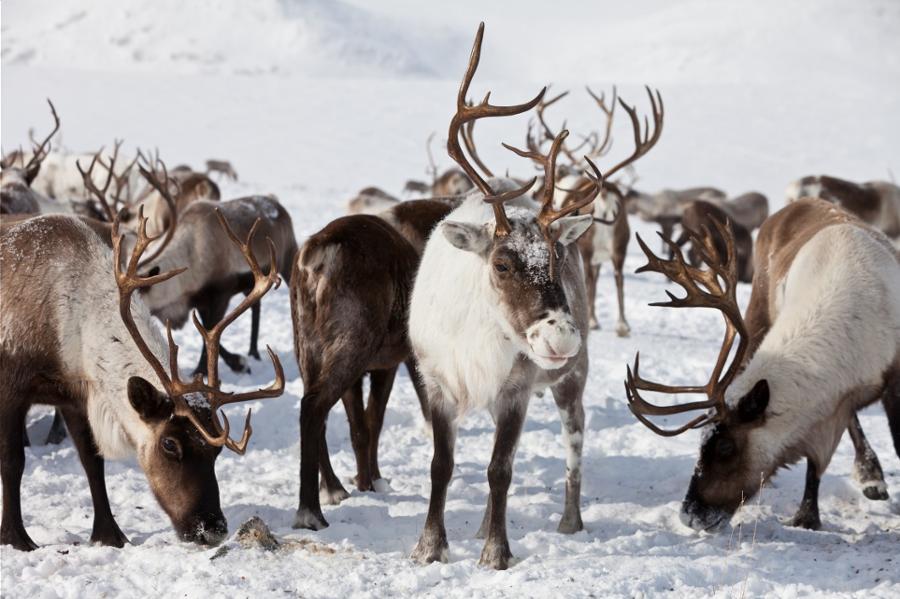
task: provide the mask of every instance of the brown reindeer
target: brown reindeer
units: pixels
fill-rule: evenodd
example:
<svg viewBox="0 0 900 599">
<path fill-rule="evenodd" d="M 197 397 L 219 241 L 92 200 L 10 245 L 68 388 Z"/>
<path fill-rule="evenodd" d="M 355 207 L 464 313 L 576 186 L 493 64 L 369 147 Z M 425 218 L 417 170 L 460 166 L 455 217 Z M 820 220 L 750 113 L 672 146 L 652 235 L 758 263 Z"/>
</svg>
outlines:
<svg viewBox="0 0 900 599">
<path fill-rule="evenodd" d="M 147 270 L 151 275 L 179 264 L 190 264 L 190 270 L 183 276 L 161 285 L 142 290 L 142 298 L 154 315 L 178 328 L 184 326 L 192 310 L 196 310 L 204 326 L 212 327 L 224 316 L 232 296 L 252 290 L 252 272 L 232 244 L 226 244 L 218 233 L 217 213 L 221 212 L 234 227 L 238 235 L 246 235 L 256 223 L 265 239 L 272 239 L 278 251 L 276 257 L 284 279 L 290 281 L 290 264 L 297 249 L 290 216 L 274 196 L 251 196 L 223 202 L 195 200 L 179 213 L 173 192 L 173 183 L 164 164 L 156 157 L 154 166 L 147 158 L 139 167 L 151 185 L 164 200 L 169 212 L 165 234 L 165 253 L 160 245 L 145 261 Z M 96 186 L 91 176 L 93 165 L 84 174 L 85 185 L 103 207 L 104 212 L 111 215 L 116 201 L 108 194 L 109 176 L 101 189 Z M 261 305 L 257 302 L 251 306 L 251 333 L 249 355 L 259 361 L 258 340 Z M 246 372 L 250 369 L 243 356 L 230 352 L 223 345 L 218 352 L 234 372 Z M 204 347 L 194 373 L 206 374 L 207 353 Z M 264 242 L 257 238 L 255 252 L 265 251 Z"/>
<path fill-rule="evenodd" d="M 0 542 L 24 551 L 37 548 L 23 526 L 20 493 L 24 464 L 23 435 L 28 407 L 39 402 L 60 407 L 88 479 L 95 511 L 91 541 L 121 548 L 127 540 L 113 518 L 104 482 L 104 460 L 136 455 L 155 495 L 182 539 L 204 544 L 216 544 L 227 534 L 227 524 L 221 510 L 214 463 L 223 446 L 243 454 L 250 436 L 249 413 L 240 442 L 230 438 L 228 420 L 219 421 L 217 410 L 225 404 L 281 395 L 285 382 L 278 358 L 269 350 L 277 376 L 271 388 L 245 393 L 222 392 L 215 359 L 223 330 L 277 282 L 277 272 L 263 273 L 252 252 L 255 226 L 246 242 L 240 242 L 220 215 L 220 224 L 247 261 L 254 278 L 253 290 L 243 302 L 210 330 L 196 324 L 210 352 L 209 378 L 183 382 L 178 371 L 176 346 L 169 331 L 167 347 L 142 300 L 134 294 L 182 274 L 183 268 L 144 277 L 138 274 L 143 254 L 153 241 L 141 225 L 130 257 L 125 257 L 125 237 L 112 225 L 113 252 L 99 235 L 76 216 L 45 215 L 15 223 L 0 238 L 0 298 L 4 307 L 0 315 L 0 471 L 3 487 L 3 509 Z M 276 252 L 269 242 L 271 261 Z M 151 382 L 156 378 L 162 391 Z"/>
<path fill-rule="evenodd" d="M 819 198 L 836 204 L 882 232 L 889 237 L 896 240 L 900 235 L 900 188 L 896 184 L 882 181 L 873 181 L 860 184 L 830 176 L 806 176 L 788 186 L 787 199 L 789 203 L 805 197 Z"/>
<path fill-rule="evenodd" d="M 700 456 L 680 512 L 684 523 L 699 529 L 719 528 L 780 468 L 806 457 L 807 469 L 805 493 L 792 525 L 819 529 L 818 490 L 820 480 L 845 429 L 858 426 L 856 411 L 880 398 L 886 410 L 895 448 L 900 457 L 900 255 L 885 236 L 846 212 L 820 199 L 802 199 L 787 206 L 764 222 L 758 237 L 753 288 L 747 313 L 742 317 L 736 299 L 737 259 L 733 236 L 723 222 L 712 221 L 726 244 L 726 254 L 720 254 L 708 229 L 692 236 L 691 243 L 699 250 L 707 269 L 689 267 L 677 245 L 667 240 L 676 257 L 672 260 L 658 259 L 638 237 L 649 263 L 637 271 L 660 272 L 685 290 L 684 298 L 669 293 L 670 301 L 653 305 L 714 308 L 722 312 L 727 327 L 723 344 L 709 380 L 704 386 L 670 386 L 642 379 L 637 357 L 627 376 L 626 389 L 631 411 L 654 432 L 667 436 L 703 427 Z M 640 392 L 703 393 L 707 399 L 679 405 L 659 406 L 642 399 Z M 674 429 L 663 429 L 648 418 L 673 415 L 699 409 L 705 413 Z M 725 368 L 736 340 L 738 344 L 731 363 Z"/>
<path fill-rule="evenodd" d="M 389 209 L 401 201 L 396 197 L 388 193 L 377 187 L 366 187 L 359 192 L 355 197 L 348 201 L 346 208 L 346 213 L 350 215 L 359 214 L 376 214 Z"/>
<path fill-rule="evenodd" d="M 757 192 L 747 192 L 722 203 L 714 203 L 726 213 L 731 221 L 740 225 L 751 233 L 760 227 L 769 216 L 769 206 L 766 196 Z"/>
<path fill-rule="evenodd" d="M 410 180 L 405 183 L 404 191 L 429 196 L 461 196 L 471 190 L 474 186 L 470 178 L 461 170 L 457 168 L 449 168 L 440 175 L 431 150 L 431 144 L 436 134 L 432 132 L 427 139 L 426 150 L 430 166 L 425 170 L 431 177 L 431 184 L 415 180 Z"/>
<path fill-rule="evenodd" d="M 753 272 L 753 241 L 750 232 L 738 222 L 731 219 L 730 214 L 724 209 L 714 204 L 701 200 L 697 200 L 687 205 L 684 209 L 681 222 L 682 231 L 675 243 L 682 249 L 692 238 L 697 238 L 699 233 L 704 227 L 708 228 L 719 255 L 723 257 L 726 253 L 726 240 L 719 234 L 719 230 L 713 225 L 714 221 L 727 223 L 729 229 L 734 242 L 737 265 L 738 281 L 748 283 L 752 282 Z M 691 244 L 688 254 L 690 264 L 696 268 L 702 263 L 702 255 L 701 248 L 696 248 Z"/>
<path fill-rule="evenodd" d="M 325 437 L 327 415 L 339 398 L 343 401 L 350 425 L 351 439 L 357 463 L 356 487 L 362 491 L 374 490 L 373 483 L 381 478 L 377 457 L 378 443 L 387 403 L 399 363 L 405 362 L 422 402 L 426 399 L 420 387 L 407 336 L 408 301 L 423 246 L 432 229 L 452 209 L 447 202 L 429 200 L 416 200 L 400 203 L 380 216 L 354 215 L 336 219 L 306 241 L 298 252 L 291 281 L 291 297 L 296 357 L 304 383 L 300 417 L 301 441 L 300 500 L 293 526 L 317 530 L 329 526 L 321 510 L 321 503 L 335 504 L 349 496 L 331 468 Z M 370 375 L 371 389 L 367 406 L 363 406 L 362 384 L 365 374 Z"/>
</svg>

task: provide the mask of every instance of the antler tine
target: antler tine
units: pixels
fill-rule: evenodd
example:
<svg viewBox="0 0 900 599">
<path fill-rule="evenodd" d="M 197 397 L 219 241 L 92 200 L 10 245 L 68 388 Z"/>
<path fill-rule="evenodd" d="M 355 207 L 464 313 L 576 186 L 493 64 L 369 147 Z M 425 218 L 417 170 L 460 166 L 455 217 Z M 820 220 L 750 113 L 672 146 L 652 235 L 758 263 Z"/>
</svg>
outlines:
<svg viewBox="0 0 900 599">
<path fill-rule="evenodd" d="M 469 106 L 466 102 L 470 85 L 479 63 L 485 23 L 481 22 L 479 26 L 470 56 L 469 63 L 457 95 L 457 111 L 452 118 L 449 126 L 447 147 L 449 155 L 464 171 L 484 195 L 486 199 L 495 198 L 495 192 L 467 159 L 459 143 L 460 130 L 467 122 L 482 118 L 516 115 L 530 110 L 540 102 L 546 91 L 546 87 L 533 99 L 523 104 L 506 106 L 490 105 L 490 93 L 486 94 L 484 100 L 476 106 Z M 495 236 L 502 237 L 508 235 L 512 230 L 501 201 L 493 201 L 492 203 L 496 223 Z"/>
<path fill-rule="evenodd" d="M 34 163 L 41 163 L 50 151 L 49 143 L 52 138 L 57 132 L 60 126 L 60 120 L 52 102 L 48 97 L 47 101 L 50 107 L 54 122 L 54 126 L 52 130 L 40 145 L 37 146 L 34 151 L 32 157 L 24 168 L 24 170 L 28 170 Z"/>
<path fill-rule="evenodd" d="M 100 158 L 103 148 L 101 147 L 93 157 L 86 172 L 82 167 L 79 160 L 76 160 L 76 167 L 81 175 L 85 189 L 97 199 L 101 206 L 109 222 L 113 223 L 116 219 L 116 213 L 110 205 L 106 195 L 112 180 L 112 169 L 108 169 L 106 181 L 101 189 L 97 187 L 93 180 L 93 173 L 95 165 L 100 162 Z"/>
<path fill-rule="evenodd" d="M 477 120 L 471 120 L 463 126 L 461 132 L 462 138 L 467 152 L 472 159 L 485 175 L 490 178 L 494 176 L 492 172 L 479 157 L 474 141 L 474 127 Z"/>
<path fill-rule="evenodd" d="M 138 215 L 140 223 L 136 241 L 124 273 L 122 269 L 122 246 L 125 236 L 119 233 L 119 221 L 117 217 L 113 220 L 112 233 L 114 273 L 119 291 L 121 317 L 139 350 L 154 370 L 161 384 L 172 395 L 175 391 L 173 381 L 162 364 L 146 343 L 134 320 L 131 310 L 132 296 L 135 290 L 147 288 L 170 279 L 188 269 L 183 267 L 151 276 L 143 277 L 137 274 L 138 264 L 141 256 L 151 241 L 146 232 L 146 220 L 140 207 Z M 167 322 L 170 351 L 170 361 L 173 354 L 172 349 L 174 345 L 171 334 L 171 329 Z M 174 354 L 177 360 L 177 345 Z"/>
<path fill-rule="evenodd" d="M 252 432 L 250 425 L 250 412 L 248 412 L 241 441 L 233 441 L 229 436 L 229 426 L 227 418 L 222 412 L 222 423 L 219 422 L 218 411 L 224 405 L 256 399 L 276 397 L 283 393 L 285 381 L 282 365 L 277 355 L 267 345 L 267 351 L 275 371 L 275 379 L 269 387 L 243 393 L 230 393 L 221 391 L 218 373 L 218 363 L 221 335 L 230 324 L 280 282 L 280 278 L 277 267 L 276 248 L 271 238 L 266 238 L 269 249 L 269 273 L 264 273 L 252 250 L 253 240 L 261 220 L 257 219 L 251 228 L 245 242 L 239 239 L 222 214 L 221 210 L 217 208 L 216 215 L 227 236 L 238 247 L 251 269 L 254 279 L 254 286 L 237 307 L 226 315 L 210 329 L 206 329 L 200 322 L 195 310 L 191 315 L 195 326 L 203 338 L 207 349 L 207 376 L 206 393 L 212 412 L 212 422 L 218 434 L 211 443 L 224 445 L 238 453 L 243 453 Z"/>
<path fill-rule="evenodd" d="M 715 308 L 722 313 L 726 328 L 721 348 L 708 382 L 702 386 L 672 386 L 651 382 L 641 378 L 639 374 L 639 355 L 635 358 L 634 372 L 629 368 L 627 372 L 626 392 L 631 410 L 646 425 L 659 434 L 674 435 L 715 420 L 724 414 L 724 394 L 743 362 L 748 344 L 747 332 L 736 298 L 737 269 L 733 235 L 728 224 L 712 218 L 713 225 L 726 244 L 724 260 L 717 250 L 709 228 L 704 225 L 701 232 L 688 231 L 692 244 L 697 248 L 707 269 L 688 266 L 679 247 L 666 237 L 660 236 L 673 251 L 674 257 L 670 260 L 664 260 L 655 255 L 638 234 L 636 239 L 649 262 L 636 272 L 652 271 L 659 272 L 683 288 L 686 293 L 685 298 L 678 298 L 667 290 L 669 301 L 650 304 L 655 306 Z M 647 420 L 644 416 L 668 415 L 712 407 L 716 413 L 699 417 L 677 430 L 664 431 Z M 646 402 L 638 393 L 638 389 L 666 393 L 706 393 L 707 400 L 663 407 Z M 740 340 L 734 356 L 724 375 L 722 373 L 737 336 Z"/>
<path fill-rule="evenodd" d="M 631 155 L 611 168 L 606 173 L 608 177 L 634 162 L 649 151 L 658 141 L 661 135 L 664 121 L 664 106 L 661 95 L 658 90 L 654 93 L 649 86 L 645 86 L 650 101 L 653 120 L 653 129 L 651 134 L 649 122 L 645 114 L 643 128 L 637 114 L 637 109 L 627 104 L 622 98 L 618 98 L 620 106 L 626 111 L 632 124 L 635 148 Z"/>
<path fill-rule="evenodd" d="M 166 203 L 170 214 L 170 222 L 164 234 L 160 233 L 151 239 L 152 242 L 163 237 L 162 242 L 157 246 L 151 255 L 142 261 L 141 266 L 149 263 L 158 258 L 171 241 L 177 227 L 178 217 L 177 204 L 171 193 L 169 186 L 170 180 L 165 163 L 157 155 L 153 164 L 139 152 L 139 157 L 147 163 L 147 167 L 138 163 L 139 171 L 144 178 L 161 196 Z M 161 168 L 163 176 L 163 182 L 159 179 L 157 166 Z"/>
<path fill-rule="evenodd" d="M 437 134 L 436 132 L 432 132 L 428 137 L 426 141 L 426 151 L 429 163 L 429 166 L 426 170 L 426 174 L 430 175 L 432 179 L 432 186 L 437 182 L 438 174 L 438 169 L 431 150 L 431 145 L 432 141 Z"/>
<path fill-rule="evenodd" d="M 594 157 L 603 157 L 611 148 L 612 143 L 611 134 L 617 100 L 617 89 L 615 85 L 612 88 L 612 98 L 609 106 L 606 105 L 604 91 L 598 97 L 588 85 L 586 88 L 587 92 L 594 100 L 600 109 L 606 116 L 606 123 L 603 140 L 598 142 L 596 146 L 591 149 L 590 155 Z"/>
</svg>

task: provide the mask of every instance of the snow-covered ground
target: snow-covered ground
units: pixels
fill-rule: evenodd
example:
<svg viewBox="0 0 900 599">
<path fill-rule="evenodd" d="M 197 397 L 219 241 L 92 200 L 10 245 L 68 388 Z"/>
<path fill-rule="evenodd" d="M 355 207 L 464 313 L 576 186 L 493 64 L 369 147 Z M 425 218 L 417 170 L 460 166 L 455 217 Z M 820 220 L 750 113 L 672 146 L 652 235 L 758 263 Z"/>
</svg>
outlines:
<svg viewBox="0 0 900 599">
<path fill-rule="evenodd" d="M 374 184 L 397 193 L 407 178 L 424 178 L 424 140 L 432 130 L 445 133 L 477 21 L 488 21 L 482 64 L 472 94 L 493 88 L 495 102 L 521 102 L 545 82 L 573 91 L 573 99 L 548 115 L 578 131 L 597 125 L 599 116 L 580 86 L 617 84 L 631 102 L 642 102 L 640 83 L 658 85 L 667 103 L 662 142 L 637 165 L 642 189 L 716 184 L 733 194 L 757 188 L 779 207 L 786 184 L 801 175 L 822 172 L 858 179 L 882 179 L 899 169 L 900 6 L 887 0 L 827 1 L 577 3 L 573 4 L 464 2 L 426 9 L 413 2 L 262 1 L 156 2 L 12 0 L 2 6 L 2 143 L 6 150 L 26 142 L 29 127 L 43 132 L 50 121 L 43 98 L 52 97 L 62 119 L 62 144 L 72 150 L 90 150 L 121 136 L 129 147 L 157 147 L 171 164 L 227 157 L 242 175 L 239 184 L 222 184 L 227 198 L 254 192 L 275 192 L 292 213 L 299 240 L 337 216 L 357 189 Z M 216 470 L 231 531 L 252 515 L 261 516 L 281 539 L 310 540 L 275 553 L 236 549 L 211 562 L 213 551 L 178 542 L 135 462 L 107 463 L 107 483 L 116 519 L 133 544 L 121 550 L 87 546 L 93 514 L 86 482 L 72 443 L 29 448 L 23 491 L 26 528 L 42 549 L 29 554 L 0 547 L 0 591 L 4 597 L 186 597 L 488 596 L 897 596 L 900 592 L 900 469 L 880 406 L 865 410 L 861 421 L 886 471 L 891 502 L 866 501 L 851 479 L 852 447 L 845 439 L 821 484 L 822 531 L 814 532 L 785 527 L 803 492 L 803 467 L 784 472 L 733 519 L 733 529 L 713 536 L 683 528 L 676 515 L 696 457 L 698 434 L 663 440 L 635 421 L 624 404 L 622 378 L 638 347 L 646 357 L 645 371 L 673 383 L 704 380 L 722 337 L 718 315 L 647 307 L 665 295 L 661 277 L 631 274 L 643 261 L 632 243 L 626 269 L 626 308 L 633 336 L 621 340 L 614 335 L 614 287 L 608 267 L 600 280 L 598 311 L 604 330 L 591 334 L 583 495 L 584 531 L 569 537 L 555 533 L 564 494 L 564 455 L 557 412 L 549 398 L 534 398 L 516 459 L 508 515 L 515 566 L 502 573 L 477 567 L 482 542 L 474 539 L 486 498 L 492 424 L 487 414 L 470 414 L 462 424 L 447 508 L 451 563 L 417 567 L 407 558 L 423 525 L 427 505 L 431 448 L 408 377 L 397 378 L 381 441 L 381 471 L 391 480 L 388 493 L 359 493 L 325 512 L 332 527 L 316 533 L 290 529 L 298 493 L 298 413 L 302 387 L 293 358 L 288 294 L 284 287 L 265 299 L 261 339 L 280 353 L 289 381 L 284 397 L 254 405 L 254 437 L 244 458 L 223 452 Z M 521 143 L 527 118 L 521 117 L 478 124 L 480 154 L 500 173 L 528 174 L 532 168 L 499 147 L 499 141 Z M 356 472 L 343 409 L 335 408 L 327 435 L 335 469 L 345 481 Z M 262 362 L 247 376 L 225 374 L 227 383 L 246 388 L 270 381 L 271 368 Z M 177 334 L 184 366 L 197 360 L 200 338 L 186 330 Z M 629 151 L 630 135 L 620 118 L 611 161 Z M 226 336 L 230 346 L 246 343 L 250 319 L 241 319 Z M 633 221 L 646 238 L 652 229 Z"/>
</svg>

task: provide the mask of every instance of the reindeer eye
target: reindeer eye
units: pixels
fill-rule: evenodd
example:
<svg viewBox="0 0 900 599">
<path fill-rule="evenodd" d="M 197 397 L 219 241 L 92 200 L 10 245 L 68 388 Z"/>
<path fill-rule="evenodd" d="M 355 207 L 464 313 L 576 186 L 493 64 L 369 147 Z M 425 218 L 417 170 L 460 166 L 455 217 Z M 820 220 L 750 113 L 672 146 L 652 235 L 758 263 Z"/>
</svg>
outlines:
<svg viewBox="0 0 900 599">
<path fill-rule="evenodd" d="M 495 271 L 503 273 L 508 271 L 508 266 L 500 262 L 498 262 L 494 264 Z"/>
<path fill-rule="evenodd" d="M 164 452 L 175 457 L 179 457 L 180 453 L 179 449 L 179 445 L 176 440 L 170 437 L 164 437 L 161 441 L 161 446 Z"/>
<path fill-rule="evenodd" d="M 735 452 L 736 447 L 734 441 L 731 439 L 726 437 L 719 440 L 716 445 L 716 451 L 719 456 L 723 458 L 727 458 L 732 456 Z"/>
</svg>

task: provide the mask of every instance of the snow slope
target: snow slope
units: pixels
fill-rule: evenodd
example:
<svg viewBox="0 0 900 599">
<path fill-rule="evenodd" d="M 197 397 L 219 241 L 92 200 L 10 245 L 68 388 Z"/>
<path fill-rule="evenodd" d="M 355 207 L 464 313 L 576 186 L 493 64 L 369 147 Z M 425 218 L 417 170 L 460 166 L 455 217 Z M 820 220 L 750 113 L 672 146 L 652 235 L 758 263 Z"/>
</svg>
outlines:
<svg viewBox="0 0 900 599">
<path fill-rule="evenodd" d="M 371 183 L 397 193 L 407 178 L 424 176 L 424 138 L 446 128 L 477 20 L 488 20 L 482 67 L 472 93 L 493 89 L 496 102 L 518 102 L 535 93 L 535 80 L 575 89 L 571 103 L 549 115 L 579 131 L 598 117 L 579 86 L 617 83 L 631 101 L 642 102 L 639 83 L 659 85 L 667 104 L 666 127 L 660 144 L 638 165 L 643 188 L 713 184 L 735 193 L 759 188 L 777 205 L 789 180 L 817 171 L 863 179 L 883 178 L 900 153 L 896 81 L 900 79 L 900 8 L 886 1 L 818 2 L 567 4 L 552 13 L 540 2 L 480 5 L 467 0 L 446 11 L 393 0 L 374 7 L 360 2 L 133 3 L 92 0 L 72 4 L 17 0 L 3 3 L 2 142 L 5 149 L 25 142 L 29 126 L 42 131 L 50 121 L 43 98 L 52 97 L 63 120 L 62 143 L 74 150 L 92 149 L 123 136 L 130 146 L 157 147 L 170 163 L 228 157 L 242 176 L 239 184 L 222 184 L 226 196 L 273 191 L 291 211 L 299 240 L 341 213 L 344 200 Z M 289 382 L 284 397 L 254 405 L 254 436 L 246 457 L 222 454 L 217 469 L 225 512 L 232 530 L 252 515 L 260 515 L 281 539 L 310 541 L 273 554 L 236 548 L 225 556 L 177 541 L 135 462 L 108 463 L 107 482 L 117 522 L 133 543 L 122 550 L 88 546 L 92 511 L 86 483 L 72 443 L 29 448 L 23 488 L 26 527 L 42 548 L 28 555 L 0 547 L 0 592 L 5 597 L 148 597 L 389 596 L 482 597 L 505 596 L 897 596 L 900 592 L 900 469 L 880 406 L 865 411 L 861 421 L 886 471 L 891 502 L 868 502 L 851 481 L 852 447 L 844 441 L 821 484 L 822 531 L 812 532 L 785 527 L 803 492 L 803 467 L 784 472 L 732 521 L 733 529 L 717 535 L 698 534 L 681 526 L 677 513 L 699 446 L 696 432 L 666 441 L 636 422 L 623 404 L 623 369 L 640 347 L 649 373 L 676 384 L 705 379 L 721 336 L 717 315 L 650 308 L 666 288 L 659 277 L 631 274 L 642 262 L 634 243 L 626 267 L 626 309 L 633 337 L 620 340 L 611 332 L 615 308 L 612 277 L 605 268 L 598 292 L 598 314 L 604 329 L 588 338 L 592 367 L 585 397 L 587 415 L 583 499 L 585 531 L 569 537 L 555 533 L 564 494 L 564 457 L 557 411 L 548 399 L 533 398 L 516 461 L 509 505 L 509 536 L 518 562 L 506 573 L 477 568 L 481 542 L 474 539 L 486 498 L 492 424 L 486 413 L 469 415 L 461 429 L 447 511 L 451 563 L 417 567 L 408 560 L 427 510 L 431 448 L 408 377 L 399 376 L 388 410 L 381 448 L 382 472 L 391 480 L 388 493 L 359 493 L 326 512 L 332 527 L 316 533 L 290 529 L 298 492 L 298 417 L 302 385 L 293 362 L 288 293 L 283 287 L 264 301 L 262 339 L 280 353 Z M 531 168 L 499 147 L 499 140 L 521 143 L 526 117 L 480 124 L 477 133 L 482 156 L 497 169 L 525 175 Z M 336 407 L 327 433 L 335 469 L 346 481 L 355 469 L 343 410 Z M 271 367 L 261 362 L 250 376 L 225 375 L 227 384 L 249 388 L 269 381 Z M 200 338 L 186 330 L 177 333 L 184 365 L 197 360 Z M 619 119 L 611 162 L 630 150 L 627 126 Z M 241 319 L 226 336 L 232 345 L 246 343 L 250 319 Z M 128 29 L 128 44 L 116 46 L 116 33 Z M 652 230 L 633 222 L 646 239 Z"/>
</svg>

